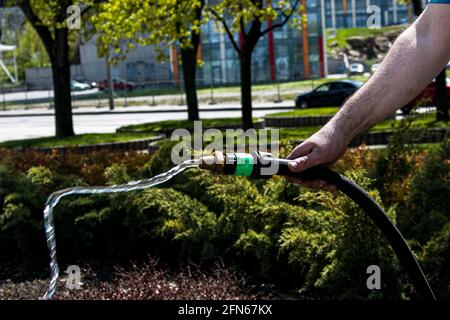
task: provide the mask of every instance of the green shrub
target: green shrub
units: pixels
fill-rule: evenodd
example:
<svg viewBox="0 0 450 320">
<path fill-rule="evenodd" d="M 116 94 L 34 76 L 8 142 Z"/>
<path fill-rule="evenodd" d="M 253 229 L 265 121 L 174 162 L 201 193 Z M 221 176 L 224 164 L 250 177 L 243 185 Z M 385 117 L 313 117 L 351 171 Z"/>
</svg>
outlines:
<svg viewBox="0 0 450 320">
<path fill-rule="evenodd" d="M 41 204 L 44 197 L 36 187 L 24 173 L 11 174 L 8 168 L 0 165 L 0 203 L 2 210 L 0 213 L 0 251 L 3 254 L 12 255 L 13 260 L 22 257 L 25 253 L 30 260 L 29 263 L 42 251 L 36 250 L 36 240 L 45 240 L 43 236 L 44 228 L 39 222 L 42 208 Z M 41 249 L 45 248 L 45 242 L 43 241 Z"/>
<path fill-rule="evenodd" d="M 247 271 L 254 279 L 263 278 L 265 282 L 281 283 L 290 288 L 303 288 L 321 298 L 397 298 L 407 294 L 406 279 L 388 245 L 371 221 L 353 202 L 343 196 L 333 198 L 331 194 L 310 191 L 290 183 L 284 178 L 276 177 L 269 180 L 254 180 L 229 176 L 216 176 L 199 169 L 190 169 L 164 185 L 143 191 L 124 194 L 85 196 L 71 196 L 62 200 L 55 210 L 56 235 L 58 244 L 58 257 L 62 265 L 80 260 L 105 263 L 143 258 L 150 254 L 173 263 L 185 260 L 210 263 L 222 259 Z M 93 185 L 116 184 L 149 177 L 174 167 L 170 158 L 173 142 L 166 142 L 153 156 L 130 153 L 105 153 L 53 155 L 23 154 L 0 150 L 0 205 L 0 251 L 10 261 L 19 258 L 33 265 L 40 259 L 47 272 L 48 253 L 44 237 L 42 210 L 47 197 L 54 191 L 76 185 Z M 439 149 L 429 153 L 424 162 L 421 151 L 406 152 L 401 161 L 389 163 L 397 154 L 394 148 L 377 154 L 379 168 L 372 171 L 372 180 L 365 178 L 366 172 L 354 168 L 363 167 L 371 170 L 375 160 L 371 150 L 365 150 L 363 154 L 348 153 L 345 164 L 338 164 L 340 170 L 351 169 L 345 173 L 369 190 L 380 204 L 380 197 L 374 186 L 379 186 L 386 207 L 395 208 L 410 242 L 414 242 L 427 272 L 435 283 L 441 276 L 443 283 L 436 284 L 442 294 L 448 294 L 448 230 L 442 226 L 448 224 L 449 169 L 448 144 Z M 382 273 L 382 291 L 369 291 L 366 287 L 366 268 L 373 264 L 380 265 Z M 397 213 L 389 208 L 388 213 L 393 220 Z M 287 155 L 288 148 L 282 147 L 282 155 Z"/>
<path fill-rule="evenodd" d="M 105 169 L 105 173 L 104 174 L 107 180 L 107 185 L 114 185 L 126 183 L 130 181 L 131 181 L 131 179 L 127 172 L 127 169 L 125 165 L 121 164 L 113 164 L 113 165 Z"/>
<path fill-rule="evenodd" d="M 424 248 L 419 260 L 426 274 L 435 293 L 439 299 L 450 299 L 450 223 L 447 223 L 441 230 L 428 241 Z"/>
<path fill-rule="evenodd" d="M 307 273 L 305 285 L 318 291 L 321 297 L 326 296 L 333 298 L 359 298 L 399 298 L 399 293 L 401 289 L 398 264 L 390 247 L 371 220 L 355 203 L 343 196 L 335 198 L 330 194 L 308 192 L 301 195 L 304 201 L 317 203 L 323 207 L 319 210 L 301 210 L 289 221 L 280 238 L 281 249 L 289 256 L 289 263 L 297 265 L 300 269 Z M 373 291 L 367 289 L 366 284 L 367 275 L 366 268 L 371 265 L 379 265 L 383 273 L 382 289 Z M 364 188 L 370 189 L 370 182 L 363 172 L 346 174 Z M 380 202 L 377 191 L 370 191 L 371 195 Z M 393 210 L 387 210 L 391 219 L 395 219 L 395 214 Z"/>
<path fill-rule="evenodd" d="M 450 221 L 450 207 L 449 203 L 450 195 L 450 139 L 448 139 L 437 149 L 430 150 L 425 159 L 422 165 L 415 174 L 412 180 L 411 189 L 410 193 L 403 216 L 402 225 L 407 237 L 418 241 L 423 244 L 429 240 L 434 235 L 441 230 L 442 226 Z"/>
</svg>

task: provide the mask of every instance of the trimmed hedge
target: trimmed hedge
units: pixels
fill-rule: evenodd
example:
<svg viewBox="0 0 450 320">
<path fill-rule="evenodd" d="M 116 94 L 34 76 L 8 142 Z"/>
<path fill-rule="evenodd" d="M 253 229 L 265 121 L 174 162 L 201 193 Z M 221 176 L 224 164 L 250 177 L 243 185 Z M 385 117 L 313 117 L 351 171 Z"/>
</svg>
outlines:
<svg viewBox="0 0 450 320">
<path fill-rule="evenodd" d="M 395 299 L 412 296 L 409 283 L 391 249 L 370 220 L 353 202 L 341 195 L 335 198 L 329 193 L 311 191 L 292 184 L 279 176 L 266 181 L 215 175 L 193 168 L 162 187 L 125 194 L 71 197 L 62 201 L 55 211 L 56 234 L 58 245 L 58 256 L 62 266 L 81 260 L 109 262 L 143 258 L 151 254 L 173 265 L 186 260 L 211 264 L 221 259 L 237 266 L 259 279 L 306 291 L 310 297 L 346 299 Z M 0 215 L 0 246 L 3 261 L 21 261 L 47 272 L 48 255 L 42 223 L 42 211 L 46 197 L 53 191 L 73 185 L 112 184 L 152 176 L 170 168 L 170 144 L 164 144 L 154 156 L 95 153 L 91 155 L 55 154 L 50 156 L 32 154 L 26 159 L 19 153 L 5 150 L 0 162 L 0 203 L 3 209 Z M 428 152 L 412 149 L 393 149 L 394 144 L 382 152 L 362 149 L 351 150 L 337 166 L 338 170 L 345 173 L 369 191 L 379 203 L 383 200 L 389 215 L 408 236 L 440 296 L 448 296 L 448 249 L 450 216 L 446 200 L 450 195 L 448 185 L 450 153 L 448 143 L 443 143 L 438 149 Z M 383 273 L 383 290 L 371 291 L 366 288 L 366 267 L 379 264 Z M 406 186 L 401 190 L 397 181 L 403 181 Z M 410 171 L 414 164 L 420 169 Z M 412 207 L 414 216 L 407 215 Z M 282 149 L 282 156 L 290 150 Z M 389 159 L 402 159 L 395 162 Z"/>
</svg>

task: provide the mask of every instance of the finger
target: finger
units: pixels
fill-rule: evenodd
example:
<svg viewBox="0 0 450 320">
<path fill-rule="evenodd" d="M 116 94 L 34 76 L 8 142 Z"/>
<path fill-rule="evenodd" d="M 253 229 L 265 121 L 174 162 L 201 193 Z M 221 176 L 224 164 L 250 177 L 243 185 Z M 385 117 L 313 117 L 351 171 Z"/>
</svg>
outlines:
<svg viewBox="0 0 450 320">
<path fill-rule="evenodd" d="M 289 163 L 290 170 L 294 172 L 300 172 L 317 165 L 321 163 L 322 161 L 321 157 L 318 152 L 314 149 L 313 148 L 312 152 L 306 155 L 301 157 L 294 160 Z"/>
<path fill-rule="evenodd" d="M 292 183 L 297 184 L 302 186 L 305 187 L 313 189 L 320 189 L 324 191 L 331 192 L 333 195 L 333 197 L 337 197 L 338 193 L 338 189 L 337 189 L 336 185 L 326 183 L 325 181 L 321 180 L 305 180 L 298 178 L 296 178 L 290 177 L 286 179 Z"/>
<path fill-rule="evenodd" d="M 302 179 L 289 177 L 290 178 L 287 178 L 289 182 L 296 184 L 303 185 L 303 181 L 304 182 Z"/>
<path fill-rule="evenodd" d="M 293 160 L 306 155 L 311 152 L 311 151 L 314 147 L 315 146 L 311 143 L 307 141 L 305 141 L 299 145 L 288 155 L 287 159 Z"/>
<path fill-rule="evenodd" d="M 313 189 L 317 189 L 317 183 L 318 182 L 309 180 L 305 180 L 298 178 L 293 178 L 291 177 L 287 179 L 294 184 L 302 185 L 301 186 Z"/>
<path fill-rule="evenodd" d="M 301 185 L 301 186 L 313 189 L 318 189 L 317 185 L 319 184 L 315 181 L 308 180 L 304 180 L 297 178 L 289 178 L 289 182 L 290 181 L 295 184 Z"/>
<path fill-rule="evenodd" d="M 327 186 L 327 182 L 323 180 L 317 180 L 316 179 L 315 184 L 317 187 L 318 188 L 323 188 Z"/>
<path fill-rule="evenodd" d="M 323 190 L 334 193 L 338 191 L 336 190 L 338 190 L 336 186 L 332 184 L 327 184 L 326 186 L 322 188 Z"/>
</svg>

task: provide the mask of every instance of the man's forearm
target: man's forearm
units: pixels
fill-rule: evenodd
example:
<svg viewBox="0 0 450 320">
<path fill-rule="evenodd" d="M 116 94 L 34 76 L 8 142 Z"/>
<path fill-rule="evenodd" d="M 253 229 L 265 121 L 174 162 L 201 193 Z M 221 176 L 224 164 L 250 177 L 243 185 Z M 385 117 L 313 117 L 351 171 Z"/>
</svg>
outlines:
<svg viewBox="0 0 450 320">
<path fill-rule="evenodd" d="M 340 134 L 342 138 L 348 142 L 356 135 L 390 116 L 398 109 L 410 102 L 422 90 L 426 87 L 445 65 L 450 58 L 450 33 L 449 22 L 450 10 L 448 5 L 433 5 L 427 7 L 422 16 L 399 37 L 383 61 L 379 69 L 359 91 L 348 100 L 338 113 L 323 129 L 331 134 Z"/>
</svg>

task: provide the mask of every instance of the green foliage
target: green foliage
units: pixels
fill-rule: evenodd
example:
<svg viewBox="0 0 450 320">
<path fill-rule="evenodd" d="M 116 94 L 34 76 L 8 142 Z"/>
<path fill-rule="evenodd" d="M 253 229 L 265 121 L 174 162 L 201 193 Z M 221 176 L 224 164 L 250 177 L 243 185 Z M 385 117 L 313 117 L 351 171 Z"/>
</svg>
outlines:
<svg viewBox="0 0 450 320">
<path fill-rule="evenodd" d="M 409 185 L 409 181 L 416 162 L 414 161 L 418 151 L 412 143 L 421 136 L 422 132 L 416 128 L 414 121 L 417 117 L 413 114 L 405 119 L 392 124 L 393 133 L 389 139 L 387 147 L 383 151 L 376 164 L 372 175 L 376 178 L 376 186 L 380 191 L 383 198 L 387 204 L 398 204 L 403 205 L 407 191 L 406 189 Z"/>
<path fill-rule="evenodd" d="M 33 28 L 29 23 L 25 23 L 24 26 L 20 32 L 18 40 L 17 53 L 17 61 L 19 68 L 19 76 L 23 80 L 25 76 L 25 68 L 35 68 L 50 67 L 50 61 L 44 46 L 39 36 Z"/>
<path fill-rule="evenodd" d="M 263 23 L 269 20 L 283 19 L 295 15 L 290 21 L 293 26 L 298 26 L 300 29 L 301 18 L 294 14 L 299 14 L 300 9 L 299 2 L 301 1 L 290 1 L 286 0 L 274 1 L 237 0 L 222 0 L 211 6 L 211 11 L 213 12 L 213 16 L 221 22 L 223 22 L 222 17 L 233 17 L 228 28 L 235 32 L 246 32 L 242 28 L 242 26 L 247 26 L 256 21 Z"/>
<path fill-rule="evenodd" d="M 123 1 L 119 0 L 112 0 L 101 3 L 98 15 L 92 18 L 92 22 L 100 34 L 99 41 L 100 53 L 104 54 L 109 46 L 114 47 L 116 54 L 124 54 L 136 44 L 147 45 L 161 45 L 162 42 L 168 45 L 178 44 L 182 47 L 189 47 L 192 45 L 191 40 L 191 36 L 200 34 L 200 27 L 203 22 L 201 13 L 206 1 L 201 0 L 154 0 L 150 1 L 134 0 Z M 129 41 L 124 42 L 124 38 Z"/>
<path fill-rule="evenodd" d="M 145 169 L 149 172 L 150 176 L 153 176 L 169 170 L 173 165 L 171 158 L 172 149 L 177 142 L 172 141 L 168 140 L 164 140 L 159 143 L 159 148 L 157 152 L 152 156 Z"/>
<path fill-rule="evenodd" d="M 28 252 L 28 257 L 35 257 L 33 250 L 36 239 L 43 239 L 43 226 L 39 224 L 38 220 L 36 215 L 42 210 L 42 195 L 36 187 L 25 174 L 21 173 L 12 176 L 10 172 L 6 167 L 0 165 L 0 203 L 2 210 L 0 217 L 0 251 L 3 254 L 12 254 L 14 256 L 19 253 Z"/>
<path fill-rule="evenodd" d="M 450 299 L 450 222 L 449 222 L 427 242 L 424 248 L 419 260 L 425 272 L 436 295 L 441 299 Z"/>
<path fill-rule="evenodd" d="M 450 222 L 450 207 L 449 203 L 450 193 L 450 139 L 448 139 L 441 144 L 440 149 L 430 150 L 425 159 L 422 165 L 414 176 L 411 183 L 411 190 L 407 204 L 405 209 L 403 225 L 407 236 L 417 240 L 423 244 L 427 241 L 440 230 L 442 226 Z"/>
<path fill-rule="evenodd" d="M 39 167 L 33 167 L 28 170 L 28 174 L 27 175 L 31 182 L 31 183 L 42 186 L 47 186 L 52 184 L 54 179 L 53 174 L 50 169 L 47 168 L 42 166 L 37 166 Z"/>
<path fill-rule="evenodd" d="M 134 199 L 133 204 L 137 210 L 137 221 L 132 221 L 132 223 L 137 229 L 135 233 L 144 235 L 149 234 L 156 237 L 160 237 L 164 240 L 174 240 L 180 247 L 178 251 L 187 257 L 209 259 L 213 258 L 214 247 L 212 243 L 214 240 L 216 221 L 216 217 L 213 213 L 209 212 L 205 206 L 197 201 L 172 189 L 151 189 L 144 192 L 142 196 Z M 154 225 L 153 229 L 148 227 Z"/>
<path fill-rule="evenodd" d="M 209 263 L 222 259 L 247 271 L 256 279 L 284 284 L 288 288 L 301 289 L 313 297 L 345 299 L 390 299 L 408 296 L 408 279 L 400 269 L 392 251 L 368 216 L 342 194 L 335 198 L 331 194 L 306 190 L 279 177 L 264 181 L 228 176 L 216 176 L 199 169 L 191 169 L 161 187 L 125 194 L 67 197 L 55 209 L 56 236 L 58 243 L 58 257 L 62 265 L 80 258 L 84 261 L 124 261 L 141 258 L 151 254 L 171 263 L 187 260 Z M 47 196 L 53 191 L 73 185 L 91 185 L 114 184 L 148 177 L 167 170 L 172 166 L 170 155 L 173 143 L 166 143 L 153 155 L 94 153 L 82 156 L 73 154 L 59 155 L 23 154 L 0 150 L 0 167 L 0 251 L 12 259 L 24 258 L 29 262 L 48 260 L 42 223 L 42 211 Z M 416 155 L 417 168 L 408 174 L 409 188 L 404 189 L 403 207 L 394 202 L 385 207 L 391 219 L 396 220 L 396 212 L 400 208 L 408 240 L 417 244 L 415 248 L 426 271 L 441 296 L 448 296 L 449 221 L 447 204 L 449 179 L 448 144 L 443 144 L 425 157 Z M 344 173 L 362 186 L 381 204 L 381 198 L 374 186 L 376 181 L 368 179 L 366 171 L 353 169 Z M 382 290 L 372 291 L 366 288 L 366 267 L 374 264 L 380 266 L 382 271 Z M 347 158 L 346 162 L 355 161 L 356 167 L 347 164 L 346 168 L 365 167 L 369 171 L 374 161 L 361 160 L 354 150 L 353 160 Z M 412 215 L 408 225 L 404 208 L 408 208 Z M 289 149 L 282 148 L 282 157 Z"/>
<path fill-rule="evenodd" d="M 360 299 L 399 298 L 400 286 L 398 264 L 388 244 L 368 216 L 354 203 L 343 195 L 335 198 L 330 194 L 308 192 L 301 195 L 302 200 L 318 209 L 300 210 L 288 223 L 288 228 L 284 229 L 280 239 L 281 248 L 288 254 L 289 263 L 294 264 L 306 274 L 306 285 L 317 290 L 321 295 L 339 299 Z M 375 292 L 367 290 L 365 282 L 367 278 L 366 268 L 374 264 L 379 266 L 383 272 L 383 286 L 382 290 Z M 370 190 L 370 181 L 365 176 L 365 172 L 355 172 L 346 174 L 364 188 Z M 395 221 L 395 212 L 391 209 L 387 211 L 391 219 Z M 373 191 L 369 193 L 379 202 L 381 202 L 377 192 Z M 345 287 L 350 290 L 341 290 Z"/>
<path fill-rule="evenodd" d="M 105 176 L 107 180 L 107 184 L 110 185 L 114 185 L 121 184 L 131 181 L 130 177 L 127 172 L 125 165 L 121 164 L 113 164 L 113 165 L 105 169 Z"/>
</svg>

